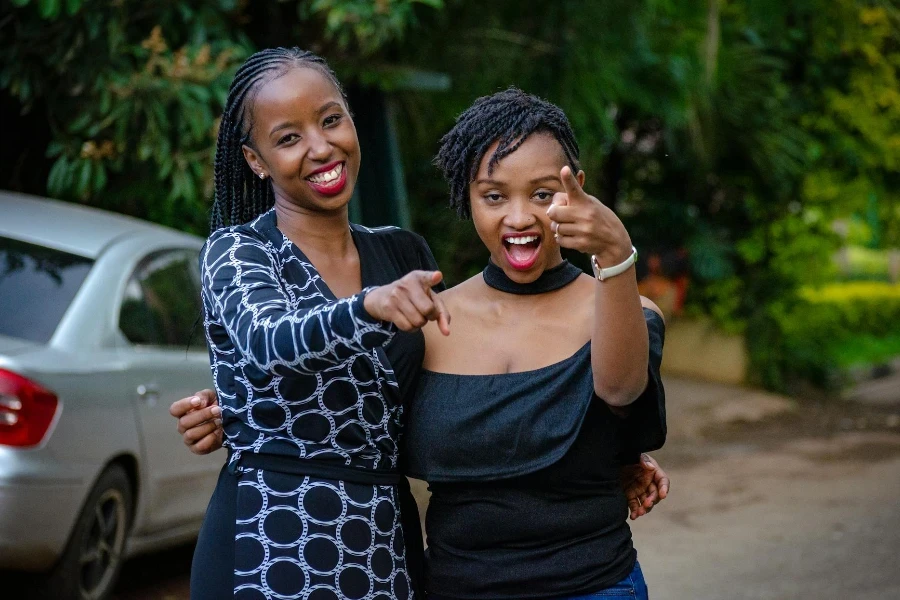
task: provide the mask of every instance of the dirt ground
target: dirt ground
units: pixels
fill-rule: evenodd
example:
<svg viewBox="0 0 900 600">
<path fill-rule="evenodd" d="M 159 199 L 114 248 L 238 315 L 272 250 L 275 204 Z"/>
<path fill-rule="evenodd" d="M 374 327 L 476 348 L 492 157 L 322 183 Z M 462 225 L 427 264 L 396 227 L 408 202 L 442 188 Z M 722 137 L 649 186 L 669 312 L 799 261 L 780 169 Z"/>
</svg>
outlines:
<svg viewBox="0 0 900 600">
<path fill-rule="evenodd" d="M 876 403 L 796 402 L 754 393 L 738 393 L 736 398 L 714 399 L 724 388 L 671 381 L 670 421 L 674 429 L 668 445 L 655 456 L 672 471 L 673 494 L 650 515 L 634 524 L 636 546 L 654 600 L 679 599 L 900 599 L 900 571 L 897 567 L 900 541 L 900 381 L 895 389 L 894 401 Z M 683 394 L 696 387 L 700 394 Z"/>
<path fill-rule="evenodd" d="M 786 599 L 809 598 L 828 600 L 900 598 L 900 500 L 900 384 L 881 383 L 877 401 L 856 396 L 856 401 L 799 401 L 735 387 L 667 378 L 670 435 L 666 448 L 654 454 L 672 478 L 671 496 L 648 516 L 633 524 L 636 548 L 654 600 Z M 187 600 L 191 546 L 129 561 L 115 596 L 119 600 Z"/>
</svg>

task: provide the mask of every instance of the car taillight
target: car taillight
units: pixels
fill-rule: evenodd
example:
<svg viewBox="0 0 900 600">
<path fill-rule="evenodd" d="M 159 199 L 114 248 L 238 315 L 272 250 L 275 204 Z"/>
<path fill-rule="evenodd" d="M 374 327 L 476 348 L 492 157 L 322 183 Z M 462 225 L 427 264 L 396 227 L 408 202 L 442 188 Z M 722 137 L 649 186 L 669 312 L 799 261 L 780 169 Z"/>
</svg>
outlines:
<svg viewBox="0 0 900 600">
<path fill-rule="evenodd" d="M 36 383 L 15 373 L 0 369 L 0 445 L 19 447 L 35 446 L 41 442 L 51 425 L 58 406 L 58 399 L 55 394 Z"/>
</svg>

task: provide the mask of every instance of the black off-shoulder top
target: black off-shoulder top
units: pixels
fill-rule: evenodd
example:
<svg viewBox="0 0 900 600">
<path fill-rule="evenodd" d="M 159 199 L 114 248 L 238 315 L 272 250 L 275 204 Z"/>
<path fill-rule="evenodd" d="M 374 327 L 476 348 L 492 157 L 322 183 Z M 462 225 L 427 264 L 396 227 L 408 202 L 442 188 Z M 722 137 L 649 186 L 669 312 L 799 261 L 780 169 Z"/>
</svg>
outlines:
<svg viewBox="0 0 900 600">
<path fill-rule="evenodd" d="M 566 360 L 537 370 L 497 375 L 460 375 L 422 371 L 408 417 L 407 474 L 428 481 L 432 494 L 426 522 L 428 538 L 425 585 L 431 599 L 482 599 L 545 598 L 594 592 L 618 582 L 632 570 L 636 556 L 627 522 L 627 504 L 618 476 L 622 464 L 633 460 L 638 452 L 659 449 L 666 437 L 664 390 L 659 376 L 665 325 L 655 312 L 644 309 L 650 337 L 649 378 L 646 390 L 630 407 L 627 419 L 615 416 L 593 390 L 589 342 Z"/>
</svg>

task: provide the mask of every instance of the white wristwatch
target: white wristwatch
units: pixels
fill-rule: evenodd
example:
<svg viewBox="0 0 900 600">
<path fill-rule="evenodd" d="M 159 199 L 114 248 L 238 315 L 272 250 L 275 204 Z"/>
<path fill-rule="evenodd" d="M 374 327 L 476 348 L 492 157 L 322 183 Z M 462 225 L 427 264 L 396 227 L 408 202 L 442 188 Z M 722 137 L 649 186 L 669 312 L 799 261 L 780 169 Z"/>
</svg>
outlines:
<svg viewBox="0 0 900 600">
<path fill-rule="evenodd" d="M 619 264 L 608 268 L 601 268 L 598 263 L 595 255 L 591 255 L 591 263 L 595 277 L 601 282 L 620 274 L 626 271 L 637 262 L 638 252 L 634 246 L 632 246 L 632 254 L 626 260 Z"/>
</svg>

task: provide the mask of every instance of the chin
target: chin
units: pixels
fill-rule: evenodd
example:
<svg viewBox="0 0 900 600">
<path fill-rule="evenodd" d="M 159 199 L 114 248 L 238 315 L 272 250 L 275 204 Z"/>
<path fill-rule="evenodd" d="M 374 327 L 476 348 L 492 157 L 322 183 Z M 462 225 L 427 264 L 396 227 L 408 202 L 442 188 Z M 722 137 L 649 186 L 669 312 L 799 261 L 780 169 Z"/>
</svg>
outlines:
<svg viewBox="0 0 900 600">
<path fill-rule="evenodd" d="M 305 189 L 305 193 L 299 196 L 303 200 L 298 204 L 310 210 L 318 212 L 332 212 L 339 211 L 347 207 L 352 197 L 352 186 L 348 185 L 346 190 L 340 194 L 332 196 L 324 196 L 316 194 L 311 194 Z"/>
</svg>

